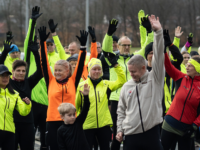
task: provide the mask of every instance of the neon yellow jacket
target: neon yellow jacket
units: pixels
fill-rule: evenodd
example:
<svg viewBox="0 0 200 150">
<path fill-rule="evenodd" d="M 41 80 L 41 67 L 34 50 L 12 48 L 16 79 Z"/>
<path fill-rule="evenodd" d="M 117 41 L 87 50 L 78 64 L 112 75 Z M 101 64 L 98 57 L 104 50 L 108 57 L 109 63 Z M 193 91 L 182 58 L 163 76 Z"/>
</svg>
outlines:
<svg viewBox="0 0 200 150">
<path fill-rule="evenodd" d="M 7 88 L 6 89 L 2 89 L 1 87 L 0 92 L 0 126 L 0 130 L 7 131 L 15 133 L 15 127 L 13 119 L 13 112 L 15 108 L 19 113 L 20 115 L 25 116 L 29 114 L 31 110 L 31 102 L 28 106 L 25 102 L 23 102 L 19 95 L 19 93 L 15 91 L 15 94 L 11 94 Z"/>
<path fill-rule="evenodd" d="M 125 58 L 122 56 L 118 55 L 118 57 L 116 54 L 118 65 L 119 63 L 122 68 L 125 74 L 125 77 L 126 81 L 130 81 L 128 80 L 132 79 L 129 72 L 128 73 L 128 68 L 127 63 L 130 59 L 132 56 L 131 54 L 129 57 Z M 107 52 L 111 52 L 112 54 L 113 50 L 113 40 L 112 36 L 109 36 L 106 34 L 103 41 L 102 48 L 103 50 Z M 145 59 L 145 49 L 146 45 L 147 45 L 152 42 L 153 42 L 154 35 L 153 32 L 151 33 L 149 33 L 146 39 L 145 45 L 142 48 L 142 49 L 137 52 L 134 53 L 135 56 L 137 54 L 143 56 Z M 119 99 L 121 88 L 117 89 L 117 90 L 112 92 L 110 98 L 110 100 L 118 101 Z M 117 78 L 117 71 L 116 73 L 115 69 L 111 68 L 109 69 L 110 75 L 110 79 L 111 81 L 115 81 Z"/>
<path fill-rule="evenodd" d="M 84 98 L 82 94 L 81 94 L 79 90 L 83 90 L 84 84 L 87 83 L 90 87 L 89 98 L 90 104 L 90 108 L 86 119 L 83 125 L 83 129 L 85 130 L 87 129 L 100 128 L 108 125 L 112 125 L 113 124 L 110 112 L 108 106 L 108 104 L 109 96 L 111 92 L 116 90 L 122 86 L 126 81 L 124 72 L 121 67 L 120 65 L 119 65 L 115 67 L 115 70 L 117 74 L 117 79 L 116 81 L 102 80 L 94 87 L 92 82 L 90 78 L 80 83 L 77 89 L 76 98 L 76 104 L 77 114 L 79 115 L 83 106 Z"/>
</svg>

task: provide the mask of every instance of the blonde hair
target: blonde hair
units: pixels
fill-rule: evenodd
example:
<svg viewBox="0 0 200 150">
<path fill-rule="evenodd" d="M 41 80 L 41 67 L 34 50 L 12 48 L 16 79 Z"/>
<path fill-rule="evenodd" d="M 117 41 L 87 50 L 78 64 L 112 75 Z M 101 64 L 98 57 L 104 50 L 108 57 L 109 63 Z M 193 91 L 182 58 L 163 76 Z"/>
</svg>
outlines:
<svg viewBox="0 0 200 150">
<path fill-rule="evenodd" d="M 69 73 L 68 77 L 71 77 L 72 73 L 72 68 L 69 62 L 65 60 L 59 60 L 54 64 L 57 65 L 61 65 L 65 67 L 67 69 L 69 69 Z"/>
<path fill-rule="evenodd" d="M 72 110 L 76 111 L 76 109 L 73 104 L 69 103 L 61 103 L 58 108 L 57 108 L 60 114 L 60 115 L 64 116 L 65 114 L 70 112 Z"/>
</svg>

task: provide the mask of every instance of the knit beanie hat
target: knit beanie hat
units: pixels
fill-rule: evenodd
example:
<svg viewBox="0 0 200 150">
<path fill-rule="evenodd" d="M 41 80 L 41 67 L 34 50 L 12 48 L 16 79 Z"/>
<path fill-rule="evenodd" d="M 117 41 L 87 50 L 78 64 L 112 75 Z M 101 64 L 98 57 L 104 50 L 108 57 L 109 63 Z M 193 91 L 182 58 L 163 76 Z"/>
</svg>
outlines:
<svg viewBox="0 0 200 150">
<path fill-rule="evenodd" d="M 113 40 L 114 41 L 118 42 L 119 38 L 116 36 L 114 35 L 112 36 Z"/>
<path fill-rule="evenodd" d="M 102 64 L 100 60 L 96 58 L 92 58 L 88 64 L 88 72 L 90 77 L 90 71 L 93 67 L 100 66 L 102 70 Z M 103 69 L 102 72 L 101 76 L 103 76 Z"/>
<path fill-rule="evenodd" d="M 147 56 L 152 50 L 153 52 L 153 42 L 149 43 L 145 48 L 145 57 L 147 60 Z"/>
<path fill-rule="evenodd" d="M 191 51 L 190 54 L 191 57 L 195 55 L 199 55 L 198 52 L 194 51 Z"/>
<path fill-rule="evenodd" d="M 73 55 L 67 59 L 68 62 L 73 61 L 77 61 L 78 59 L 78 54 L 75 54 Z"/>
<path fill-rule="evenodd" d="M 19 50 L 18 47 L 15 44 L 12 44 L 10 48 L 13 48 L 12 51 L 9 52 L 10 55 L 12 52 L 19 52 Z M 13 47 L 14 47 L 14 48 Z"/>
</svg>

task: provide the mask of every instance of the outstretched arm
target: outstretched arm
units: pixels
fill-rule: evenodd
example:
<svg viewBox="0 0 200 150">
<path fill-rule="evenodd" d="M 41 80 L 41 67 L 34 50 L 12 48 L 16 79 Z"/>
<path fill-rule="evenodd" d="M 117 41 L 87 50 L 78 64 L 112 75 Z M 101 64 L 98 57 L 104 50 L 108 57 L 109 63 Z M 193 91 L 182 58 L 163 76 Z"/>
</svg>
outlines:
<svg viewBox="0 0 200 150">
<path fill-rule="evenodd" d="M 4 44 L 3 50 L 1 55 L 0 58 L 0 64 L 4 64 L 4 62 L 9 52 L 13 50 L 12 49 L 15 47 L 11 48 L 10 48 L 12 44 L 12 42 L 5 41 Z"/>
<path fill-rule="evenodd" d="M 75 84 L 75 89 L 77 89 L 80 79 L 82 75 L 83 70 L 85 62 L 86 52 L 86 47 L 85 47 L 87 40 L 88 33 L 87 32 L 83 30 L 84 31 L 80 31 L 81 35 L 81 37 L 76 36 L 80 42 L 81 44 L 80 53 L 79 51 L 78 61 L 76 67 L 72 76 L 72 78 Z"/>
<path fill-rule="evenodd" d="M 42 72 L 46 82 L 47 89 L 48 89 L 49 83 L 50 81 L 53 77 L 50 66 L 48 61 L 47 52 L 46 40 L 48 37 L 50 33 L 46 34 L 46 27 L 42 26 L 44 27 L 40 27 L 40 29 L 38 29 L 40 37 L 40 43 L 41 47 L 40 54 Z"/>
</svg>

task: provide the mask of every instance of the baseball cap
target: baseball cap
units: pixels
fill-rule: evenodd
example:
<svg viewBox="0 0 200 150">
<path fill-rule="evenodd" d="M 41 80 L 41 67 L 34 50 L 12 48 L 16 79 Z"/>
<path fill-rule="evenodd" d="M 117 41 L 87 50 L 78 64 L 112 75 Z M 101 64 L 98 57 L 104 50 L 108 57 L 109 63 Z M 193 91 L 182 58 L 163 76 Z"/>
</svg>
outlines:
<svg viewBox="0 0 200 150">
<path fill-rule="evenodd" d="M 11 76 L 12 74 L 5 65 L 0 64 L 0 75 L 1 75 L 6 72 L 10 74 Z"/>
</svg>

